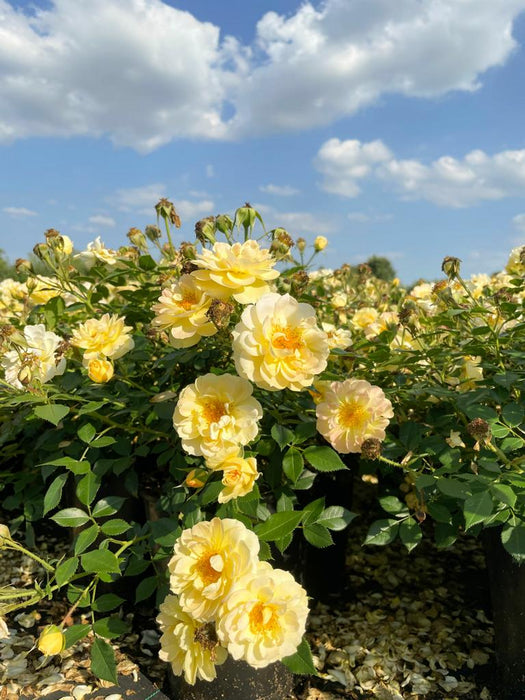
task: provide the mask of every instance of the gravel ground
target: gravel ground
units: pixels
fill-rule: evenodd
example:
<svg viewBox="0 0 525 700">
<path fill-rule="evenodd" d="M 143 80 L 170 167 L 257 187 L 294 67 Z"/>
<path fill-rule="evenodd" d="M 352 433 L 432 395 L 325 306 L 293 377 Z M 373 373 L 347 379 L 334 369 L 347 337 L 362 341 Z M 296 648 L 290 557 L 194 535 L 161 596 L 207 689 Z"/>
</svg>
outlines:
<svg viewBox="0 0 525 700">
<path fill-rule="evenodd" d="M 311 611 L 307 633 L 320 677 L 298 680 L 296 700 L 332 700 L 340 698 L 376 698 L 380 700 L 492 700 L 489 681 L 493 668 L 493 630 L 488 616 L 488 598 L 485 565 L 481 548 L 475 540 L 466 537 L 444 552 L 438 550 L 427 540 L 409 555 L 399 542 L 384 548 L 361 547 L 367 528 L 366 518 L 359 518 L 352 524 L 347 559 L 349 585 L 346 594 L 329 605 L 316 604 Z M 108 700 L 146 698 L 148 693 L 134 694 L 132 690 L 112 689 L 108 683 L 97 681 L 89 672 L 89 637 L 61 654 L 46 660 L 34 647 L 41 627 L 62 618 L 68 607 L 59 601 L 8 618 L 11 637 L 0 644 L 0 700 L 16 700 L 47 697 L 51 700 L 85 700 L 104 697 Z M 141 671 L 153 684 L 153 690 L 165 687 L 166 667 L 157 658 L 159 636 L 154 621 L 155 611 L 143 605 L 126 614 L 135 631 L 116 642 L 118 669 L 128 688 L 138 687 Z M 27 586 L 39 573 L 31 561 L 13 552 L 0 553 L 0 585 Z M 57 556 L 67 548 L 67 543 L 48 536 L 39 543 L 41 556 Z"/>
</svg>

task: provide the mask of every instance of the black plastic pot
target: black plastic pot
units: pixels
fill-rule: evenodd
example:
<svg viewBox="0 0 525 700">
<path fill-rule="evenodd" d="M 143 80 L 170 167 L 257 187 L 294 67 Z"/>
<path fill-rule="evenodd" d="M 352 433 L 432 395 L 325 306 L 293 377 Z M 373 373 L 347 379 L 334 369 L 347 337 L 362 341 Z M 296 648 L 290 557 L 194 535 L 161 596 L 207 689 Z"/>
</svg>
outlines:
<svg viewBox="0 0 525 700">
<path fill-rule="evenodd" d="M 216 667 L 217 673 L 217 678 L 210 682 L 199 680 L 194 685 L 190 685 L 181 677 L 175 675 L 169 670 L 169 686 L 171 691 L 169 695 L 171 700 L 286 700 L 292 692 L 294 684 L 294 676 L 282 663 L 278 662 L 261 669 L 254 669 L 243 661 L 236 661 L 229 657 L 224 664 Z"/>
</svg>

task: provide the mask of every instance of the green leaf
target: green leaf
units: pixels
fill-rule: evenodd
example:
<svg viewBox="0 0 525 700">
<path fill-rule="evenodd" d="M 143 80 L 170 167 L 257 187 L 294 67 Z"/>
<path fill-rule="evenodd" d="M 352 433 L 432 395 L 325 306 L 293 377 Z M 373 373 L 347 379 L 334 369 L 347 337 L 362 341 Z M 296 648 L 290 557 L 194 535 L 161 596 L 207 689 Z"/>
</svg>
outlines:
<svg viewBox="0 0 525 700">
<path fill-rule="evenodd" d="M 89 516 L 82 509 L 72 507 L 74 508 L 68 508 L 61 510 L 54 515 L 51 519 L 55 521 L 59 525 L 65 527 L 78 527 L 88 522 Z"/>
<path fill-rule="evenodd" d="M 46 420 L 57 426 L 58 424 L 70 411 L 69 407 L 61 404 L 46 404 L 48 405 L 38 406 L 34 408 L 34 414 L 41 419 Z"/>
<path fill-rule="evenodd" d="M 296 448 L 292 447 L 284 454 L 282 465 L 284 472 L 289 479 L 295 484 L 295 483 L 301 474 L 304 468 L 304 461 L 302 455 Z"/>
<path fill-rule="evenodd" d="M 155 591 L 157 587 L 158 583 L 157 576 L 151 576 L 142 580 L 138 585 L 136 589 L 135 602 L 138 603 L 149 598 Z"/>
<path fill-rule="evenodd" d="M 422 534 L 421 529 L 417 522 L 411 517 L 410 517 L 400 523 L 399 535 L 401 540 L 409 552 L 413 550 L 418 545 L 422 538 Z"/>
<path fill-rule="evenodd" d="M 124 602 L 124 598 L 114 594 L 108 593 L 109 594 L 104 594 L 98 597 L 93 604 L 93 609 L 97 612 L 107 612 L 114 609 L 119 606 Z"/>
<path fill-rule="evenodd" d="M 415 450 L 420 445 L 423 436 L 428 429 L 425 425 L 410 421 L 402 424 L 399 429 L 399 438 L 402 444 L 409 450 Z"/>
<path fill-rule="evenodd" d="M 129 631 L 129 624 L 122 620 L 116 615 L 111 616 L 99 619 L 93 624 L 93 629 L 97 634 L 110 639 L 121 635 Z"/>
<path fill-rule="evenodd" d="M 68 477 L 68 473 L 64 473 L 57 476 L 50 485 L 44 497 L 43 508 L 43 516 L 59 504 L 61 498 L 64 485 Z"/>
<path fill-rule="evenodd" d="M 439 490 L 446 496 L 456 499 L 466 499 L 470 496 L 468 490 L 462 482 L 453 479 L 437 478 L 436 483 Z"/>
<path fill-rule="evenodd" d="M 422 489 L 434 487 L 437 479 L 433 476 L 428 474 L 421 474 L 416 480 L 415 484 L 417 489 L 421 491 Z"/>
<path fill-rule="evenodd" d="M 502 442 L 500 446 L 501 450 L 506 453 L 516 451 L 521 449 L 525 445 L 525 441 L 519 437 L 506 437 Z"/>
<path fill-rule="evenodd" d="M 100 637 L 95 637 L 91 650 L 91 670 L 96 677 L 114 683 L 116 686 L 118 682 L 117 678 L 115 655 L 112 646 Z"/>
<path fill-rule="evenodd" d="M 76 555 L 80 554 L 86 550 L 96 539 L 98 535 L 99 531 L 98 525 L 94 524 L 88 528 L 81 531 L 77 538 L 75 542 L 74 551 Z"/>
<path fill-rule="evenodd" d="M 525 524 L 521 523 L 514 527 L 508 525 L 504 526 L 501 535 L 501 540 L 504 547 L 511 556 L 520 563 L 525 561 Z"/>
<path fill-rule="evenodd" d="M 104 401 L 90 401 L 82 406 L 78 411 L 78 416 L 91 413 L 97 411 L 102 407 L 103 407 L 106 402 Z"/>
<path fill-rule="evenodd" d="M 77 431 L 77 435 L 79 439 L 88 444 L 92 441 L 96 434 L 96 428 L 90 423 L 86 423 Z"/>
<path fill-rule="evenodd" d="M 463 509 L 465 520 L 465 530 L 469 529 L 475 525 L 482 522 L 492 514 L 493 510 L 493 502 L 490 494 L 486 491 L 482 491 L 474 494 L 465 500 Z"/>
<path fill-rule="evenodd" d="M 113 437 L 105 435 L 95 439 L 91 442 L 91 446 L 99 448 L 111 445 L 117 442 Z"/>
<path fill-rule="evenodd" d="M 524 416 L 525 412 L 524 407 L 520 405 L 515 403 L 510 403 L 503 406 L 502 411 L 502 416 L 504 420 L 509 426 L 513 427 L 520 426 L 524 421 Z"/>
<path fill-rule="evenodd" d="M 65 648 L 67 649 L 71 647 L 84 637 L 90 632 L 91 628 L 91 624 L 76 624 L 69 627 L 64 630 L 65 644 Z"/>
<path fill-rule="evenodd" d="M 121 534 L 125 532 L 130 529 L 131 525 L 124 520 L 116 518 L 118 519 L 113 519 L 106 522 L 101 525 L 101 529 L 104 534 L 112 536 Z"/>
<path fill-rule="evenodd" d="M 272 437 L 279 446 L 282 451 L 288 444 L 292 443 L 294 436 L 293 432 L 287 428 L 278 424 L 274 424 L 272 427 L 271 432 Z"/>
<path fill-rule="evenodd" d="M 368 531 L 364 544 L 370 545 L 369 544 L 381 546 L 391 543 L 397 535 L 399 527 L 399 521 L 391 519 L 384 519 L 382 520 L 378 520 L 372 523 Z"/>
<path fill-rule="evenodd" d="M 90 463 L 87 461 L 81 461 L 73 459 L 69 457 L 63 457 L 47 462 L 41 464 L 40 466 L 64 466 L 73 473 L 77 475 L 83 474 L 87 473 L 90 469 Z"/>
<path fill-rule="evenodd" d="M 141 255 L 138 262 L 139 266 L 142 270 L 150 271 L 156 268 L 157 264 L 153 258 L 148 254 L 146 255 Z"/>
<path fill-rule="evenodd" d="M 385 496 L 378 499 L 382 508 L 388 513 L 396 515 L 407 513 L 408 515 L 408 510 L 407 505 L 403 503 L 395 496 Z"/>
<path fill-rule="evenodd" d="M 92 512 L 93 517 L 106 517 L 115 514 L 121 507 L 126 499 L 122 497 L 108 496 L 98 501 L 95 505 Z"/>
<path fill-rule="evenodd" d="M 292 673 L 304 675 L 318 675 L 314 665 L 310 648 L 306 639 L 303 639 L 293 655 L 283 658 L 282 663 L 290 669 Z"/>
<path fill-rule="evenodd" d="M 69 581 L 69 580 L 75 573 L 77 569 L 79 561 L 78 557 L 74 556 L 74 557 L 67 559 L 57 566 L 55 573 L 56 584 L 60 587 Z"/>
<path fill-rule="evenodd" d="M 446 507 L 439 503 L 430 502 L 432 503 L 428 503 L 427 507 L 429 515 L 437 522 L 446 523 L 451 523 L 452 517 L 451 513 Z"/>
<path fill-rule="evenodd" d="M 324 509 L 325 499 L 323 497 L 313 501 L 306 505 L 303 511 L 302 523 L 305 525 L 311 524 L 317 521 L 318 517 L 320 516 Z"/>
<path fill-rule="evenodd" d="M 330 472 L 342 470 L 347 468 L 337 453 L 331 448 L 327 446 L 312 446 L 305 449 L 304 456 L 311 466 L 322 472 Z"/>
<path fill-rule="evenodd" d="M 504 503 L 512 508 L 515 506 L 517 499 L 517 495 L 510 485 L 495 483 L 491 485 L 490 489 L 493 495 L 500 501 Z"/>
<path fill-rule="evenodd" d="M 46 328 L 49 330 L 54 330 L 60 318 L 63 314 L 65 309 L 65 303 L 61 296 L 58 295 L 50 299 L 45 305 L 42 310 L 44 315 Z"/>
<path fill-rule="evenodd" d="M 180 534 L 180 528 L 177 520 L 170 518 L 159 518 L 158 520 L 152 521 L 149 523 L 154 541 L 158 544 L 165 547 L 172 547 Z"/>
<path fill-rule="evenodd" d="M 302 511 L 287 511 L 273 514 L 264 522 L 259 524 L 255 527 L 255 532 L 259 538 L 264 541 L 272 541 L 280 539 L 292 533 L 299 524 L 303 515 Z"/>
<path fill-rule="evenodd" d="M 294 486 L 294 490 L 307 490 L 311 488 L 315 479 L 316 474 L 307 469 L 304 469 Z"/>
<path fill-rule="evenodd" d="M 435 541 L 438 548 L 445 548 L 451 546 L 456 540 L 458 535 L 457 528 L 448 523 L 436 523 L 434 530 Z"/>
<path fill-rule="evenodd" d="M 350 511 L 341 506 L 328 506 L 322 513 L 317 520 L 317 524 L 322 525 L 330 530 L 337 531 L 342 530 L 350 524 L 353 519 L 357 517 L 357 514 Z"/>
<path fill-rule="evenodd" d="M 106 549 L 100 549 L 85 553 L 81 557 L 82 568 L 89 573 L 98 573 L 102 572 L 113 573 L 118 573 L 120 570 L 118 557 L 114 553 Z"/>
<path fill-rule="evenodd" d="M 85 505 L 90 505 L 94 499 L 100 486 L 100 480 L 95 473 L 90 470 L 90 471 L 81 478 L 76 488 L 76 494 L 80 501 Z"/>
<path fill-rule="evenodd" d="M 313 546 L 317 548 L 324 548 L 330 546 L 334 543 L 331 534 L 327 528 L 317 523 L 314 523 L 303 527 L 303 534 L 306 540 Z"/>
<path fill-rule="evenodd" d="M 300 444 L 309 439 L 313 437 L 317 434 L 317 429 L 315 420 L 312 422 L 307 422 L 298 424 L 294 429 L 294 438 L 293 440 L 294 444 Z"/>
</svg>

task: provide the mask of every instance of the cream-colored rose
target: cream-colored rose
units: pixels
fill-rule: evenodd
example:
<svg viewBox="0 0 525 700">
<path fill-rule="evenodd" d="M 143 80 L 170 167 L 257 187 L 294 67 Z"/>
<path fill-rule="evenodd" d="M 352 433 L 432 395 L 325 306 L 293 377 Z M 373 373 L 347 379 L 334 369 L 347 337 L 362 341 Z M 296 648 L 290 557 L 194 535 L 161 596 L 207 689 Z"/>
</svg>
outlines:
<svg viewBox="0 0 525 700">
<path fill-rule="evenodd" d="M 235 581 L 252 570 L 258 563 L 259 541 L 256 535 L 238 520 L 226 518 L 222 519 L 216 517 L 208 522 L 201 522 L 182 532 L 174 547 L 174 554 L 169 563 L 170 581 L 171 590 L 179 595 L 179 601 L 183 610 L 194 618 L 204 621 L 214 620 L 219 607 L 228 595 Z"/>
<path fill-rule="evenodd" d="M 202 253 L 197 255 L 194 262 L 200 269 L 191 273 L 199 285 L 210 297 L 226 301 L 232 297 L 237 301 L 243 304 L 253 303 L 270 290 L 268 282 L 278 277 L 279 273 L 274 267 L 276 261 L 267 249 L 261 249 L 256 241 L 250 240 L 241 243 L 236 243 L 232 245 L 222 242 L 215 243 L 212 250 L 204 249 Z"/>
<path fill-rule="evenodd" d="M 328 243 L 328 239 L 325 237 L 320 235 L 315 238 L 314 243 L 314 248 L 316 252 L 318 252 L 322 251 L 327 247 Z"/>
<path fill-rule="evenodd" d="M 84 350 L 84 365 L 88 365 L 90 360 L 105 357 L 116 359 L 120 358 L 134 347 L 134 342 L 130 334 L 132 327 L 125 326 L 125 318 L 119 317 L 115 314 L 110 315 L 106 313 L 100 318 L 89 319 L 74 330 L 71 340 L 71 344 Z"/>
<path fill-rule="evenodd" d="M 200 341 L 201 337 L 206 337 L 214 335 L 218 329 L 208 318 L 207 313 L 213 300 L 197 286 L 195 278 L 190 275 L 183 275 L 177 282 L 170 287 L 163 290 L 162 294 L 157 303 L 152 307 L 155 314 L 152 325 L 168 332 L 170 344 L 176 348 L 185 348 L 194 345 Z"/>
<path fill-rule="evenodd" d="M 24 384 L 29 384 L 36 380 L 41 383 L 46 383 L 56 376 L 64 373 L 66 366 L 66 360 L 56 354 L 62 339 L 52 331 L 47 331 L 42 323 L 34 326 L 26 326 L 23 331 L 26 347 L 8 351 L 2 358 L 1 363 L 5 371 L 5 378 L 8 383 L 19 389 L 24 388 Z"/>
<path fill-rule="evenodd" d="M 332 306 L 337 309 L 341 309 L 347 306 L 348 302 L 348 295 L 343 292 L 337 292 L 333 294 L 330 300 Z"/>
<path fill-rule="evenodd" d="M 481 356 L 465 356 L 460 369 L 459 378 L 459 382 L 457 386 L 457 391 L 461 392 L 461 393 L 475 389 L 478 382 L 483 380 L 483 369 L 479 366 L 481 362 Z"/>
<path fill-rule="evenodd" d="M 222 471 L 223 475 L 222 482 L 225 488 L 219 493 L 218 502 L 223 503 L 250 493 L 253 489 L 255 481 L 259 478 L 260 474 L 257 470 L 257 463 L 254 457 L 244 458 L 242 451 L 235 449 L 226 454 L 207 461 L 206 463 L 209 468 L 215 471 Z"/>
<path fill-rule="evenodd" d="M 392 405 L 379 387 L 375 386 L 364 380 L 350 379 L 342 382 L 332 382 L 329 389 L 316 407 L 317 423 L 317 430 L 340 453 L 360 452 L 363 441 L 370 438 L 374 438 L 382 441 L 385 437 L 385 429 L 393 415 Z"/>
<path fill-rule="evenodd" d="M 413 287 L 407 298 L 413 301 L 426 313 L 430 315 L 434 314 L 437 310 L 437 308 L 433 294 L 433 285 L 429 283 L 423 282 Z"/>
<path fill-rule="evenodd" d="M 237 580 L 230 594 L 219 611 L 217 630 L 220 641 L 227 646 L 229 652 L 235 660 L 242 659 L 255 668 L 261 668 L 292 654 L 296 651 L 304 635 L 308 608 L 306 592 L 294 579 L 290 573 L 279 569 L 274 569 L 266 562 L 260 562 L 256 570 Z"/>
<path fill-rule="evenodd" d="M 379 317 L 379 313 L 374 307 L 364 307 L 357 310 L 351 319 L 351 325 L 356 329 L 364 331 L 377 321 Z"/>
<path fill-rule="evenodd" d="M 198 378 L 195 383 L 187 386 L 180 393 L 173 417 L 173 424 L 181 439 L 183 449 L 190 454 L 212 458 L 216 455 L 247 444 L 256 437 L 259 429 L 258 422 L 262 416 L 262 406 L 252 395 L 252 385 L 246 380 L 231 374 L 215 375 L 210 373 Z"/>
<path fill-rule="evenodd" d="M 64 650 L 66 641 L 62 629 L 55 625 L 49 625 L 43 629 L 40 635 L 37 643 L 37 647 L 40 652 L 47 656 L 55 655 L 60 653 Z"/>
<path fill-rule="evenodd" d="M 350 346 L 352 342 L 352 336 L 349 330 L 342 328 L 336 328 L 336 326 L 330 323 L 322 322 L 322 329 L 327 335 L 327 343 L 330 350 L 337 349 L 344 349 Z"/>
<path fill-rule="evenodd" d="M 89 378 L 96 383 L 106 383 L 113 377 L 114 369 L 112 362 L 102 359 L 95 358 L 90 360 L 87 369 Z"/>
<path fill-rule="evenodd" d="M 18 317 L 21 315 L 24 309 L 24 301 L 27 297 L 28 291 L 25 283 L 19 282 L 10 278 L 0 281 L 0 320 L 5 321 L 11 318 Z"/>
<path fill-rule="evenodd" d="M 157 619 L 162 633 L 160 644 L 159 659 L 171 664 L 174 675 L 184 675 L 186 682 L 192 685 L 199 679 L 207 681 L 211 681 L 216 678 L 216 665 L 221 665 L 227 658 L 227 650 L 219 644 L 214 625 L 210 622 L 205 623 L 198 621 L 183 611 L 176 596 L 168 595 L 160 606 Z"/>
<path fill-rule="evenodd" d="M 69 256 L 73 251 L 74 246 L 72 240 L 69 236 L 62 234 L 61 235 L 63 243 L 62 246 L 62 251 L 64 255 Z"/>
<path fill-rule="evenodd" d="M 95 265 L 98 261 L 111 266 L 115 265 L 118 261 L 118 255 L 116 251 L 107 248 L 102 241 L 100 235 L 93 241 L 88 244 L 86 250 L 76 255 L 75 257 L 80 259 L 86 266 L 90 268 Z"/>
<path fill-rule="evenodd" d="M 505 269 L 509 275 L 525 275 L 525 246 L 520 246 L 512 249 Z"/>
<path fill-rule="evenodd" d="M 233 332 L 233 352 L 236 369 L 240 376 L 253 381 L 257 386 L 272 391 L 288 388 L 296 391 L 300 391 L 311 384 L 314 377 L 326 368 L 329 351 L 326 333 L 318 328 L 315 310 L 308 304 L 299 302 L 288 294 L 282 295 L 271 293 L 262 297 L 257 303 L 246 308 Z"/>
</svg>

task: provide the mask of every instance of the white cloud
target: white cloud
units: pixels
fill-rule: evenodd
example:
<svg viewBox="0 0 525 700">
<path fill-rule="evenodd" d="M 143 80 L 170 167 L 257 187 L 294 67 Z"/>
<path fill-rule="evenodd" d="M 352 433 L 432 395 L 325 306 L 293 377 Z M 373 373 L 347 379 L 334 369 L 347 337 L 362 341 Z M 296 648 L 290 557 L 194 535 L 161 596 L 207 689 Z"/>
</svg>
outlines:
<svg viewBox="0 0 525 700">
<path fill-rule="evenodd" d="M 214 177 L 215 174 L 214 167 L 212 164 L 207 164 L 206 167 L 205 172 L 206 170 L 206 177 L 210 178 Z"/>
<path fill-rule="evenodd" d="M 515 227 L 521 232 L 525 233 L 525 214 L 523 213 L 515 216 L 512 221 Z"/>
<path fill-rule="evenodd" d="M 328 234 L 334 232 L 335 228 L 334 224 L 326 219 L 315 215 L 310 212 L 298 211 L 299 212 L 280 211 L 268 205 L 262 204 L 253 204 L 254 208 L 259 211 L 264 220 L 266 228 L 270 230 L 277 227 L 284 227 L 292 236 L 300 234 L 308 235 L 311 234 Z"/>
<path fill-rule="evenodd" d="M 127 188 L 119 189 L 109 200 L 121 211 L 127 212 L 140 210 L 153 216 L 155 213 L 155 206 L 161 198 L 165 196 L 166 186 L 161 183 L 156 183 L 132 188 Z"/>
<path fill-rule="evenodd" d="M 515 18 L 525 7 L 525 0 L 352 0 L 324 0 L 315 6 L 306 1 L 290 16 L 268 11 L 256 25 L 254 45 L 244 46 L 210 22 L 205 22 L 160 0 L 55 0 L 44 8 L 12 6 L 7 0 L 0 0 L 0 142 L 33 136 L 109 136 L 113 143 L 148 152 L 178 138 L 223 139 L 263 133 L 303 129 L 330 123 L 376 101 L 381 95 L 392 94 L 430 98 L 455 90 L 477 90 L 481 75 L 489 68 L 503 64 L 516 46 L 511 30 Z"/>
<path fill-rule="evenodd" d="M 3 211 L 10 216 L 14 218 L 32 217 L 37 215 L 37 212 L 23 207 L 15 207 L 7 206 L 9 207 L 4 207 L 2 211 Z"/>
<path fill-rule="evenodd" d="M 89 217 L 89 222 L 96 226 L 109 227 L 113 227 L 116 225 L 116 221 L 111 217 L 103 215 L 96 215 Z"/>
<path fill-rule="evenodd" d="M 389 221 L 393 219 L 393 214 L 382 214 L 368 213 L 356 211 L 347 214 L 347 218 L 352 222 L 359 223 L 383 223 Z"/>
<path fill-rule="evenodd" d="M 427 165 L 417 160 L 398 160 L 381 141 L 364 143 L 354 140 L 341 141 L 333 138 L 323 144 L 314 162 L 315 166 L 324 176 L 321 186 L 326 191 L 352 198 L 359 194 L 361 182 L 367 178 L 381 181 L 399 193 L 403 199 L 412 200 L 423 199 L 445 207 L 464 207 L 474 205 L 482 201 L 522 195 L 525 188 L 525 150 L 504 151 L 491 156 L 480 150 L 471 151 L 461 159 L 444 156 Z"/>
<path fill-rule="evenodd" d="M 205 216 L 209 216 L 213 215 L 214 201 L 207 199 L 195 201 L 187 200 L 175 200 L 174 204 L 177 211 L 181 218 L 183 223 L 194 223 L 193 220 L 197 220 Z"/>
<path fill-rule="evenodd" d="M 268 194 L 279 196 L 291 196 L 299 194 L 300 190 L 288 185 L 281 186 L 270 183 L 266 185 L 260 186 L 259 190 Z"/>
</svg>

